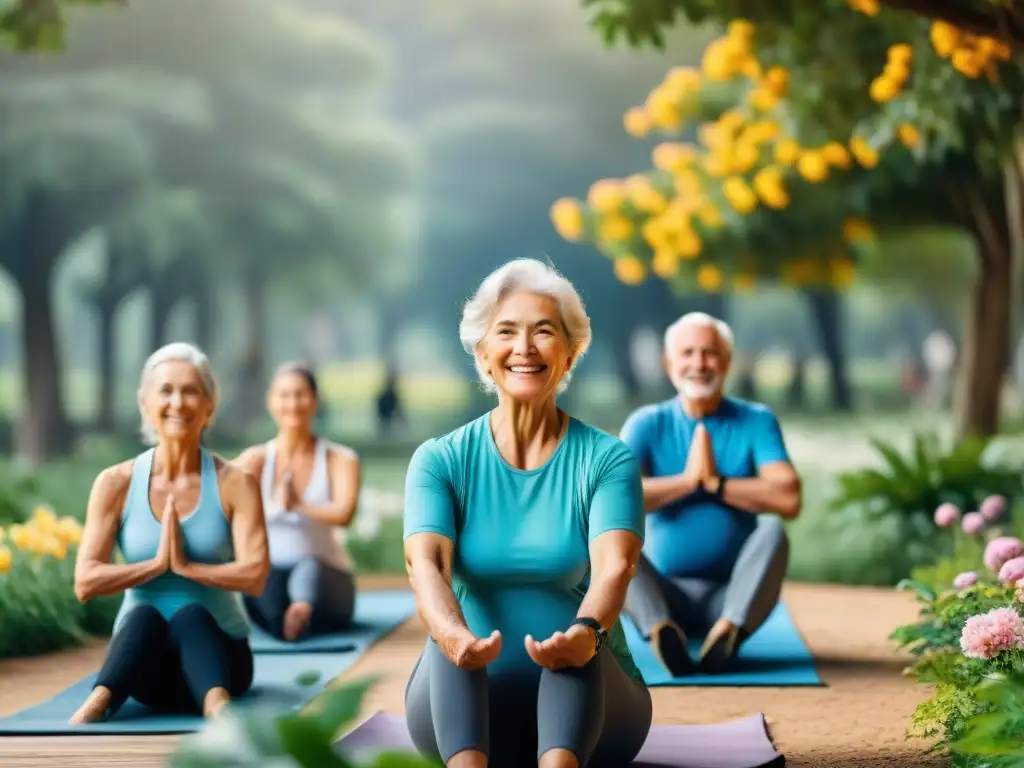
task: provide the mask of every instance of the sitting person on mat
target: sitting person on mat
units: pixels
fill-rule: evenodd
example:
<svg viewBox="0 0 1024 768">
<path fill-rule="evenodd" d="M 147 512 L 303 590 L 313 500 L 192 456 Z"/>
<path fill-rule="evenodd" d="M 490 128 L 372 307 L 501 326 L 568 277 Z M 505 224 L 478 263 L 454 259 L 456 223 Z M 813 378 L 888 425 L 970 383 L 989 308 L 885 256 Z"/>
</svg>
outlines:
<svg viewBox="0 0 1024 768">
<path fill-rule="evenodd" d="M 280 367 L 272 379 L 268 394 L 268 410 L 278 428 L 278 435 L 267 443 L 248 448 L 236 461 L 255 477 L 260 477 L 272 568 L 262 595 L 245 598 L 246 607 L 255 624 L 276 638 L 292 642 L 303 636 L 342 631 L 351 625 L 354 612 L 356 589 L 351 560 L 343 544 L 334 536 L 338 527 L 347 527 L 353 520 L 360 492 L 360 461 L 353 451 L 314 434 L 313 426 L 318 404 L 318 383 L 312 371 L 304 365 L 292 363 Z"/>
<path fill-rule="evenodd" d="M 664 366 L 680 396 L 636 411 L 626 420 L 620 435 L 640 462 L 647 514 L 645 547 L 627 594 L 625 609 L 664 666 L 676 677 L 696 672 L 715 673 L 728 669 L 742 642 L 765 622 L 778 601 L 788 562 L 788 541 L 780 518 L 795 518 L 801 507 L 801 484 L 788 455 L 777 419 L 766 406 L 722 395 L 732 356 L 733 336 L 727 324 L 701 312 L 684 315 L 665 334 Z M 706 639 L 696 663 L 688 649 L 687 633 Z"/>
<path fill-rule="evenodd" d="M 512 260 L 489 276 L 464 308 L 459 337 L 474 359 L 485 389 L 497 392 L 497 408 L 456 430 L 419 446 L 406 474 L 405 548 L 408 573 L 429 638 L 406 688 L 406 718 L 414 743 L 421 754 L 451 766 L 520 765 L 535 761 L 542 768 L 627 765 L 639 752 L 652 724 L 652 699 L 627 647 L 619 614 L 643 539 L 644 513 L 639 465 L 620 440 L 570 417 L 556 405 L 556 398 L 591 341 L 590 322 L 577 292 L 565 278 L 538 260 Z"/>
<path fill-rule="evenodd" d="M 206 356 L 191 344 L 173 343 L 158 350 L 144 363 L 138 396 L 145 440 L 155 446 L 135 458 L 104 469 L 93 484 L 75 570 L 75 592 L 80 601 L 125 592 L 107 655 L 88 698 L 71 719 L 72 724 L 95 722 L 115 713 L 129 696 L 157 711 L 214 714 L 252 686 L 253 657 L 248 639 L 250 628 L 240 593 L 260 594 L 270 566 L 259 486 L 247 473 L 205 450 L 201 438 L 212 421 L 218 401 L 218 387 Z M 115 543 L 123 556 L 124 565 L 111 562 Z"/>
</svg>

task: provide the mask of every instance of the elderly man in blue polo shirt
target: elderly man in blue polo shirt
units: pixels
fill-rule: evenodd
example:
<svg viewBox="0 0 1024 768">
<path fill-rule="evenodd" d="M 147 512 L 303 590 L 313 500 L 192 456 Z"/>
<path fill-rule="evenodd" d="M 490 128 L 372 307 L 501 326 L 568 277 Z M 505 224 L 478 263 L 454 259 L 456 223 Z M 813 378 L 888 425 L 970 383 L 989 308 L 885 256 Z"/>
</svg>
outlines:
<svg viewBox="0 0 1024 768">
<path fill-rule="evenodd" d="M 676 677 L 696 672 L 715 673 L 728 669 L 741 643 L 767 619 L 777 602 L 788 563 L 788 542 L 780 518 L 795 518 L 801 507 L 801 482 L 791 463 L 776 416 L 766 406 L 723 395 L 723 388 L 733 354 L 733 333 L 726 323 L 701 312 L 684 315 L 665 332 L 664 364 L 679 397 L 638 409 L 626 420 L 620 436 L 641 463 L 646 512 L 646 544 L 628 593 L 625 609 L 664 666 Z M 705 638 L 699 659 L 691 658 L 686 635 Z"/>
</svg>

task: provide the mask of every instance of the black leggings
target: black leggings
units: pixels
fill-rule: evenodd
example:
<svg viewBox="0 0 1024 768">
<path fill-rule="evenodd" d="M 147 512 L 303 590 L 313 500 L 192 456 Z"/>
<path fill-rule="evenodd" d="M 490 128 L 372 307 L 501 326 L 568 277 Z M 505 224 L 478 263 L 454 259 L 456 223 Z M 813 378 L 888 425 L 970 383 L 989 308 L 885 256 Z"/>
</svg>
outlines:
<svg viewBox="0 0 1024 768">
<path fill-rule="evenodd" d="M 107 687 L 113 695 L 108 713 L 116 712 L 129 697 L 156 711 L 188 713 L 200 712 L 207 693 L 217 687 L 225 688 L 233 699 L 249 691 L 253 678 L 253 655 L 247 638 L 235 639 L 224 633 L 207 609 L 197 604 L 190 604 L 180 609 L 167 621 L 153 606 L 141 605 L 131 609 L 111 641 L 105 661 L 96 678 L 95 685 Z"/>
<path fill-rule="evenodd" d="M 312 610 L 306 636 L 344 631 L 351 626 L 355 607 L 356 587 L 353 575 L 309 556 L 290 568 L 272 567 L 261 595 L 257 598 L 246 596 L 244 600 L 247 612 L 255 624 L 278 639 L 283 639 L 284 614 L 292 603 L 303 601 L 310 603 Z"/>
<path fill-rule="evenodd" d="M 543 669 L 538 680 L 522 685 L 506 685 L 490 680 L 486 669 L 467 671 L 454 666 L 430 638 L 410 678 L 405 696 L 407 725 L 417 750 L 425 757 L 446 762 L 465 749 L 485 753 L 492 768 L 511 768 L 536 762 L 548 750 L 560 748 L 572 752 L 581 766 L 608 768 L 624 768 L 636 757 L 646 740 L 652 721 L 651 694 L 643 683 L 628 676 L 612 653 L 605 648 L 584 667 L 554 671 Z"/>
</svg>

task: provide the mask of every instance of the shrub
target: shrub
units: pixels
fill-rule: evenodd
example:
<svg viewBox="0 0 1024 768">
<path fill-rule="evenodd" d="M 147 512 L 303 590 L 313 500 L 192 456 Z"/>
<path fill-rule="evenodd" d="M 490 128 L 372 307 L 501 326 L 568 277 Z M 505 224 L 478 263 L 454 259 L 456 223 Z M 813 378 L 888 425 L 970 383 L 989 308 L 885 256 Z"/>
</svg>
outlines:
<svg viewBox="0 0 1024 768">
<path fill-rule="evenodd" d="M 335 751 L 334 744 L 345 729 L 360 713 L 365 694 L 377 679 L 367 678 L 344 685 L 329 687 L 298 712 L 254 711 L 228 711 L 206 724 L 200 732 L 182 739 L 177 752 L 170 757 L 170 765 L 176 768 L 284 768 L 288 766 L 322 766 L 326 768 L 432 768 L 434 764 L 414 754 L 395 752 L 379 755 L 369 762 L 355 762 Z M 299 678 L 304 685 L 316 682 L 316 675 Z"/>
</svg>

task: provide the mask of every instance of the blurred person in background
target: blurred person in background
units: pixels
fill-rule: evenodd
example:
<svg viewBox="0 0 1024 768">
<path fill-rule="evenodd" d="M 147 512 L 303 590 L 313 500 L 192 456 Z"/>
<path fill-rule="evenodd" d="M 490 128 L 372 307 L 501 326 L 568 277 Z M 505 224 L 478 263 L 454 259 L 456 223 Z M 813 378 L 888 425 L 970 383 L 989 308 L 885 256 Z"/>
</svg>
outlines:
<svg viewBox="0 0 1024 768">
<path fill-rule="evenodd" d="M 271 567 L 263 593 L 246 599 L 245 604 L 254 623 L 278 639 L 294 641 L 304 636 L 342 631 L 351 625 L 355 608 L 356 592 L 353 562 L 337 529 L 347 529 L 356 514 L 361 484 L 361 461 L 352 449 L 333 443 L 313 431 L 319 400 L 318 382 L 310 368 L 297 362 L 282 365 L 272 378 L 267 395 L 267 408 L 279 431 L 273 439 L 245 450 L 235 461 L 259 480 L 265 512 Z"/>
<path fill-rule="evenodd" d="M 625 609 L 664 666 L 676 677 L 700 671 L 715 674 L 729 668 L 741 644 L 767 619 L 777 603 L 788 564 L 788 541 L 780 518 L 795 518 L 801 507 L 801 483 L 791 463 L 777 419 L 767 406 L 723 395 L 733 353 L 733 334 L 727 323 L 700 312 L 684 315 L 664 333 L 664 364 L 678 397 L 636 410 L 625 423 L 620 434 L 641 465 L 646 522 L 646 543 L 627 595 Z M 690 656 L 688 635 L 705 638 L 698 660 Z"/>
<path fill-rule="evenodd" d="M 542 768 L 628 765 L 645 742 L 652 720 L 652 700 L 627 646 L 619 615 L 643 540 L 643 499 L 638 464 L 622 441 L 567 415 L 555 402 L 591 341 L 590 321 L 576 290 L 566 279 L 539 260 L 511 261 L 487 277 L 465 307 L 459 331 L 464 348 L 472 354 L 485 389 L 497 393 L 497 405 L 486 414 L 445 435 L 423 443 L 414 454 L 407 473 L 405 501 L 405 547 L 408 572 L 429 637 L 406 688 L 406 720 L 415 745 L 422 754 L 454 767 L 538 765 Z"/>
<path fill-rule="evenodd" d="M 190 344 L 174 343 L 155 351 L 143 367 L 138 397 L 145 440 L 155 446 L 134 458 L 102 470 L 93 485 L 75 571 L 75 592 L 82 603 L 95 597 L 124 593 L 108 652 L 88 698 L 71 719 L 72 724 L 94 722 L 112 715 L 130 697 L 157 711 L 201 712 L 210 717 L 252 686 L 253 656 L 249 641 L 250 628 L 241 595 L 261 593 L 269 568 L 266 533 L 258 485 L 250 475 L 201 447 L 202 436 L 213 421 L 219 398 L 217 383 L 206 355 Z M 112 562 L 115 544 L 123 555 L 124 565 Z"/>
</svg>

